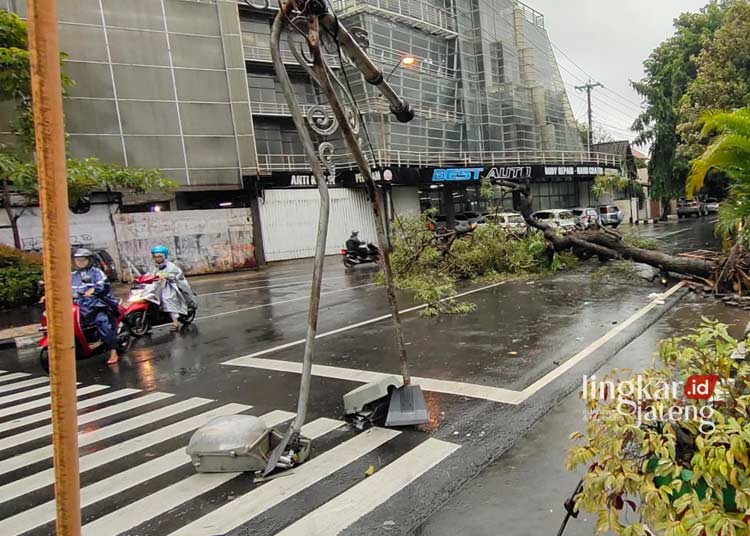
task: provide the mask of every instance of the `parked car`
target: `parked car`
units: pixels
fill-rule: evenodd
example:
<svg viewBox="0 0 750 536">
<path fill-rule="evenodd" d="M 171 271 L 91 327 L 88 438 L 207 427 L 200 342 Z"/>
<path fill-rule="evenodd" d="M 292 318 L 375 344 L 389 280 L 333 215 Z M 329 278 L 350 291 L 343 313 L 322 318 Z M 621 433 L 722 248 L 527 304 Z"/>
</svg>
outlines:
<svg viewBox="0 0 750 536">
<path fill-rule="evenodd" d="M 704 203 L 696 199 L 679 198 L 677 202 L 677 212 L 678 218 L 683 218 L 689 216 L 693 216 L 700 217 L 707 214 L 706 207 Z"/>
<path fill-rule="evenodd" d="M 540 220 L 558 227 L 564 230 L 573 230 L 576 226 L 576 222 L 574 214 L 570 210 L 564 209 L 549 209 L 547 210 L 541 210 L 532 214 L 532 218 Z"/>
<path fill-rule="evenodd" d="M 615 228 L 619 226 L 622 222 L 624 218 L 624 213 L 615 205 L 600 205 L 597 207 L 600 223 L 603 226 L 611 226 Z"/>
<path fill-rule="evenodd" d="M 571 211 L 574 215 L 579 226 L 583 229 L 596 229 L 600 224 L 600 220 L 599 215 L 596 209 L 591 207 L 580 207 L 571 209 Z"/>
<path fill-rule="evenodd" d="M 719 201 L 715 198 L 707 198 L 705 201 L 705 209 L 706 213 L 714 213 L 718 212 L 719 208 Z"/>
<path fill-rule="evenodd" d="M 455 228 L 458 233 L 470 231 L 471 227 L 476 224 L 476 220 L 472 219 L 467 213 L 462 213 L 455 216 Z M 478 214 L 477 220 L 479 216 Z"/>
<path fill-rule="evenodd" d="M 477 225 L 481 226 L 493 223 L 515 234 L 526 234 L 527 230 L 528 230 L 526 222 L 521 214 L 513 212 L 501 212 L 497 213 L 492 213 L 484 215 L 478 220 Z"/>
</svg>

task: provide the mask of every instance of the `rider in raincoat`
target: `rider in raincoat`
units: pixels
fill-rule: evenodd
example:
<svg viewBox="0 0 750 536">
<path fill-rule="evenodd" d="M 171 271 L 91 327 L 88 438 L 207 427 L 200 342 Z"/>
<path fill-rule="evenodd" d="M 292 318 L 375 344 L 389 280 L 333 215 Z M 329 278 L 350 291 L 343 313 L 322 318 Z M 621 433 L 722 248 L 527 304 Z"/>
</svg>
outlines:
<svg viewBox="0 0 750 536">
<path fill-rule="evenodd" d="M 148 273 L 158 276 L 162 281 L 160 300 L 160 305 L 163 311 L 169 313 L 172 320 L 172 331 L 177 331 L 180 327 L 179 316 L 188 314 L 188 304 L 195 305 L 192 291 L 181 269 L 173 263 L 167 260 L 169 253 L 167 246 L 160 245 L 152 248 L 151 252 L 155 265 Z"/>
</svg>

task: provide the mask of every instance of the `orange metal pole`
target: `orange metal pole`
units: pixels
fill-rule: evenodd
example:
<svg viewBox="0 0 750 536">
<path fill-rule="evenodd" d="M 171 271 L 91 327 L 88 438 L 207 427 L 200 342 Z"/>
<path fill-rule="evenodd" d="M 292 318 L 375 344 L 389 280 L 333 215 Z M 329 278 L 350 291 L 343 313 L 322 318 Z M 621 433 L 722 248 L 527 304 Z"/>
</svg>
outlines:
<svg viewBox="0 0 750 536">
<path fill-rule="evenodd" d="M 28 0 L 29 46 L 37 163 L 42 221 L 44 273 L 46 285 L 46 307 L 48 324 L 56 505 L 57 514 L 56 531 L 57 536 L 79 536 L 81 532 L 80 499 L 80 483 L 78 457 L 75 360 L 72 311 L 71 268 L 68 219 L 68 204 L 62 100 L 61 74 L 56 15 L 56 0 Z"/>
</svg>

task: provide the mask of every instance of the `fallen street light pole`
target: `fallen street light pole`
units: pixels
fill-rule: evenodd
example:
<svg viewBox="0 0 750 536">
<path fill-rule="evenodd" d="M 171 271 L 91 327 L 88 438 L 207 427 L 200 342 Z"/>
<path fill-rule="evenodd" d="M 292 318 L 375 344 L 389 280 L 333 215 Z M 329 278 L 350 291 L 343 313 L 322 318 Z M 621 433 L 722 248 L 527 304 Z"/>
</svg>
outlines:
<svg viewBox="0 0 750 536">
<path fill-rule="evenodd" d="M 76 394 L 76 375 L 73 332 L 70 248 L 68 226 L 68 200 L 62 103 L 61 71 L 56 14 L 56 0 L 28 0 L 28 30 L 37 166 L 42 225 L 46 310 L 48 325 L 51 398 L 51 416 L 53 435 L 56 513 L 56 535 L 61 536 L 78 536 L 81 532 L 80 499 L 80 483 L 78 459 Z"/>
</svg>

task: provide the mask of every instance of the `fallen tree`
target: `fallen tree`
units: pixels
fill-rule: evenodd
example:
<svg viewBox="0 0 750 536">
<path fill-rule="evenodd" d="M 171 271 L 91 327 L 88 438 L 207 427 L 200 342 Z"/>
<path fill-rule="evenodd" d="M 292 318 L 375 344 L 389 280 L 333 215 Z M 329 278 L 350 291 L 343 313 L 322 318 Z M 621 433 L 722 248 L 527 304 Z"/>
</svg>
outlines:
<svg viewBox="0 0 750 536">
<path fill-rule="evenodd" d="M 533 196 L 528 184 L 498 179 L 495 184 L 502 186 L 506 193 L 518 192 L 520 201 L 519 211 L 529 227 L 540 230 L 553 253 L 570 252 L 583 260 L 596 256 L 603 262 L 615 259 L 622 259 L 650 265 L 658 269 L 664 274 L 680 275 L 698 283 L 711 287 L 716 293 L 728 293 L 735 292 L 742 294 L 750 291 L 750 257 L 747 250 L 739 244 L 735 244 L 727 254 L 709 258 L 697 258 L 693 256 L 670 255 L 659 251 L 637 247 L 628 243 L 620 233 L 604 228 L 596 230 L 573 231 L 563 234 L 554 226 L 532 217 Z"/>
</svg>

